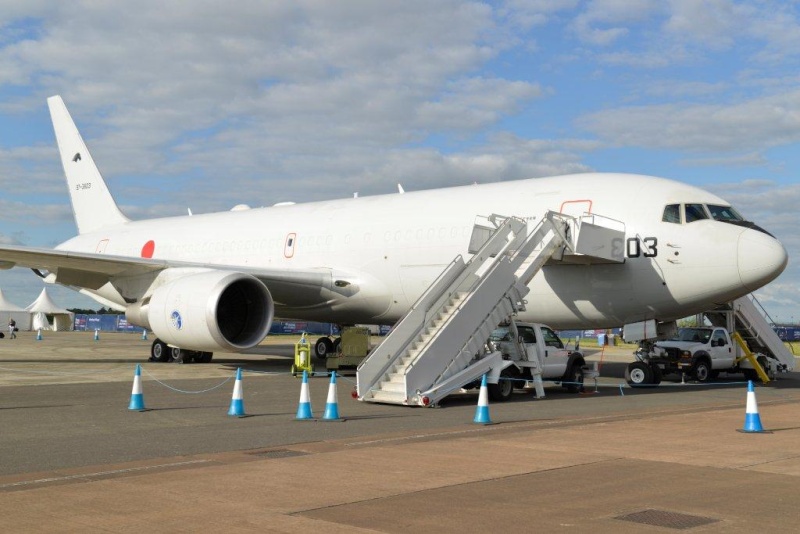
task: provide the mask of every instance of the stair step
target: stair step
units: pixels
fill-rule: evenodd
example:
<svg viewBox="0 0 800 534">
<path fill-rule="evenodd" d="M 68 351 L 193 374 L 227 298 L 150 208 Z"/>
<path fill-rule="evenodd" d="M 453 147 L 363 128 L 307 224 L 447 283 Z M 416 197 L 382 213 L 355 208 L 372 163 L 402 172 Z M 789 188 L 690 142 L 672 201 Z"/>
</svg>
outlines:
<svg viewBox="0 0 800 534">
<path fill-rule="evenodd" d="M 375 391 L 370 398 L 363 399 L 369 402 L 374 402 L 392 404 L 406 404 L 406 399 L 404 393 L 398 393 L 382 391 Z"/>
<path fill-rule="evenodd" d="M 395 393 L 401 393 L 405 395 L 406 390 L 406 386 L 402 383 L 388 382 L 383 382 L 378 389 L 378 391 L 385 391 Z"/>
</svg>

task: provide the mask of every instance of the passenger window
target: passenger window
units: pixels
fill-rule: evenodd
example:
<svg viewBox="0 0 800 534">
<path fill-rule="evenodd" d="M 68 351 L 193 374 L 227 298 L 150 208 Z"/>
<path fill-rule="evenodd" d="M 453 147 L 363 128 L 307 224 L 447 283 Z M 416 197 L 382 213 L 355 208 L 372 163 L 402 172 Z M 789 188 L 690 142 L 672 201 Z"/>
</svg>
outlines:
<svg viewBox="0 0 800 534">
<path fill-rule="evenodd" d="M 727 343 L 724 332 L 717 330 L 714 333 L 712 340 L 712 346 L 725 346 Z"/>
<path fill-rule="evenodd" d="M 546 327 L 542 327 L 542 332 L 544 340 L 546 346 L 551 347 L 562 349 L 565 347 L 559 337 L 550 329 Z"/>
<path fill-rule="evenodd" d="M 687 204 L 685 207 L 685 214 L 687 223 L 709 218 L 702 204 Z"/>
<path fill-rule="evenodd" d="M 662 222 L 676 223 L 681 224 L 680 211 L 680 204 L 672 204 L 665 206 L 662 218 Z"/>
</svg>

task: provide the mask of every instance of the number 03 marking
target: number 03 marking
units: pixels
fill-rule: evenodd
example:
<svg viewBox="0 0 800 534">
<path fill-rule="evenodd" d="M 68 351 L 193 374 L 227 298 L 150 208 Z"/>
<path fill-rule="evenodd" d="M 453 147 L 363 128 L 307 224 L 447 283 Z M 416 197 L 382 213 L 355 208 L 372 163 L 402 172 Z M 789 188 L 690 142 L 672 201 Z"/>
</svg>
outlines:
<svg viewBox="0 0 800 534">
<path fill-rule="evenodd" d="M 642 255 L 645 257 L 656 257 L 658 253 L 657 249 L 658 241 L 656 237 L 646 237 L 640 240 L 637 237 L 627 238 L 626 247 L 626 256 L 630 258 L 636 258 Z"/>
</svg>

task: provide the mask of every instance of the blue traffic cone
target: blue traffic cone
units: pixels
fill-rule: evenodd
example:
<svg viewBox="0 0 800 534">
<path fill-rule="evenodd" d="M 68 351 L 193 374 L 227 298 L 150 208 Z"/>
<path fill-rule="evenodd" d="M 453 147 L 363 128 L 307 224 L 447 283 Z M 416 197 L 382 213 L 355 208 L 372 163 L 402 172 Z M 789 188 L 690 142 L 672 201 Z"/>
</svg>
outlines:
<svg viewBox="0 0 800 534">
<path fill-rule="evenodd" d="M 339 417 L 336 387 L 336 372 L 332 370 L 325 411 L 323 417 L 324 421 L 343 421 L 345 420 Z"/>
<path fill-rule="evenodd" d="M 99 341 L 100 337 L 99 336 L 99 330 L 95 328 L 93 340 L 95 341 Z"/>
<path fill-rule="evenodd" d="M 141 382 L 141 371 L 140 366 L 138 363 L 135 370 L 135 372 L 130 403 L 128 409 L 136 411 L 144 411 L 145 407 Z"/>
<path fill-rule="evenodd" d="M 749 379 L 746 402 L 746 413 L 744 426 L 741 432 L 750 433 L 763 433 L 768 432 L 763 429 L 759 414 L 753 383 L 750 379 Z"/>
<path fill-rule="evenodd" d="M 40 327 L 37 331 L 36 339 L 37 341 L 41 341 L 43 339 L 42 334 L 41 328 Z"/>
<path fill-rule="evenodd" d="M 142 335 L 141 339 L 143 340 L 147 340 L 147 330 L 143 328 Z"/>
<path fill-rule="evenodd" d="M 245 412 L 243 400 L 243 396 L 242 379 L 241 368 L 237 368 L 237 372 L 230 406 L 228 413 L 229 416 L 233 416 L 242 417 L 246 415 Z"/>
<path fill-rule="evenodd" d="M 479 395 L 479 399 L 474 419 L 474 423 L 481 424 L 491 424 L 488 402 L 488 396 L 487 379 L 486 374 L 483 374 Z"/>
<path fill-rule="evenodd" d="M 300 397 L 296 420 L 313 420 L 308 383 L 308 374 L 306 370 L 303 371 Z"/>
</svg>

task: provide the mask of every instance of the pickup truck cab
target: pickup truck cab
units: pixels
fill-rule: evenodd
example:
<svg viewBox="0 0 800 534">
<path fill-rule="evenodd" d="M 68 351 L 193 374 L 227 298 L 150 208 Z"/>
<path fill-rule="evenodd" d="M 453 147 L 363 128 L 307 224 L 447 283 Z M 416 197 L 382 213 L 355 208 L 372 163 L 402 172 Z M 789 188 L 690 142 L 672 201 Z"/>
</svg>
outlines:
<svg viewBox="0 0 800 534">
<path fill-rule="evenodd" d="M 515 342 L 510 325 L 501 325 L 491 333 L 489 340 L 502 353 L 503 359 L 513 362 L 501 374 L 501 379 L 498 384 L 489 384 L 489 397 L 497 401 L 509 400 L 514 387 L 523 388 L 526 382 L 534 380 L 536 369 L 541 368 L 541 378 L 561 381 L 563 386 L 573 393 L 582 390 L 585 361 L 581 352 L 568 350 L 553 330 L 544 324 L 515 322 L 520 343 Z"/>
</svg>

